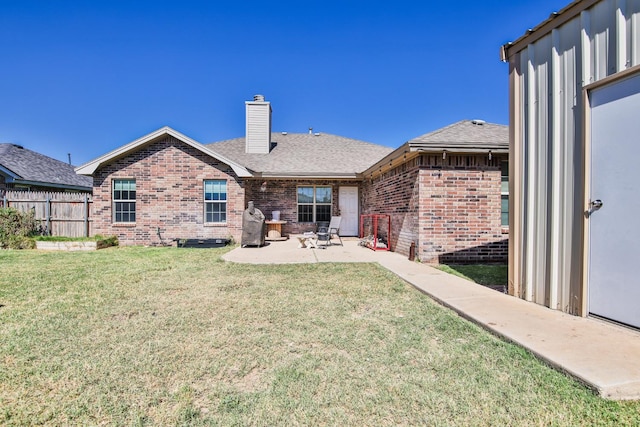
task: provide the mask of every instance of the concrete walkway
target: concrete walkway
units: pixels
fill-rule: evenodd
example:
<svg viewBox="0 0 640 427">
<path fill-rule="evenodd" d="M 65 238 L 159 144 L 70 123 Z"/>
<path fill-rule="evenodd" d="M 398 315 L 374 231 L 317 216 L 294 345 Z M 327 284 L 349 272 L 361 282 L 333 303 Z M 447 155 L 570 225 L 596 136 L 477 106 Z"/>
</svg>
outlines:
<svg viewBox="0 0 640 427">
<path fill-rule="evenodd" d="M 262 248 L 238 248 L 224 255 L 224 259 L 232 262 L 262 264 L 331 262 L 376 262 L 445 306 L 494 333 L 527 349 L 554 367 L 571 375 L 595 390 L 603 398 L 619 400 L 640 399 L 640 332 L 590 318 L 582 318 L 570 315 L 512 297 L 443 272 L 429 266 L 410 261 L 405 257 L 395 253 L 383 251 L 374 251 L 358 246 L 357 239 L 343 239 L 344 246 L 334 245 L 326 249 L 298 249 L 296 239 L 280 242 L 273 242 Z"/>
</svg>

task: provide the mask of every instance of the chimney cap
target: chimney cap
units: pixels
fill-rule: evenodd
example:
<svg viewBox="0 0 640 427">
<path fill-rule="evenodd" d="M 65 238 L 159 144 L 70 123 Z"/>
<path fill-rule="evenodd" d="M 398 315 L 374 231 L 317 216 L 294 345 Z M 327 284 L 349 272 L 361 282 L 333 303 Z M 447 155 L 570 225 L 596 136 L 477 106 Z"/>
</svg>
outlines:
<svg viewBox="0 0 640 427">
<path fill-rule="evenodd" d="M 258 94 L 257 94 L 253 96 L 254 100 L 254 101 L 263 102 L 265 101 L 264 95 Z"/>
</svg>

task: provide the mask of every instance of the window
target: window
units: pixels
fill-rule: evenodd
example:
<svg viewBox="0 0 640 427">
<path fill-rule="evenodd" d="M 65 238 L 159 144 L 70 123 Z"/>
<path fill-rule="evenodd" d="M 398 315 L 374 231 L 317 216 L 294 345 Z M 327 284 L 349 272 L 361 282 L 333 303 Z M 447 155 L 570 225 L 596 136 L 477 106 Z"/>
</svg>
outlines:
<svg viewBox="0 0 640 427">
<path fill-rule="evenodd" d="M 132 223 L 136 221 L 136 181 L 133 179 L 115 179 L 113 183 L 114 222 L 119 223 Z"/>
<path fill-rule="evenodd" d="M 505 227 L 509 226 L 509 165 L 507 161 L 502 161 L 501 164 L 501 225 Z"/>
<path fill-rule="evenodd" d="M 331 218 L 332 198 L 332 188 L 329 186 L 308 186 L 304 187 L 298 187 L 297 194 L 298 216 L 298 222 L 329 222 Z"/>
<path fill-rule="evenodd" d="M 227 184 L 226 180 L 205 180 L 204 185 L 205 223 L 226 223 L 227 205 Z"/>
</svg>

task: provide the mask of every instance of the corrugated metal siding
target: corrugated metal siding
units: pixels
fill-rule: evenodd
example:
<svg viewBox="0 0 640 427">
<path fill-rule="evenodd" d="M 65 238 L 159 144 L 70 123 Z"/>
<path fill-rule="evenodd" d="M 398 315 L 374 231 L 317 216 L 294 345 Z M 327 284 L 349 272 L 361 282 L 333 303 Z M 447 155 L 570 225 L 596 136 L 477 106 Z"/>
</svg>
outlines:
<svg viewBox="0 0 640 427">
<path fill-rule="evenodd" d="M 521 176 L 514 189 L 521 192 L 519 197 L 513 199 L 511 209 L 518 218 L 510 236 L 520 243 L 513 248 L 516 276 L 509 277 L 516 292 L 524 299 L 579 315 L 582 305 L 583 229 L 584 181 L 583 106 L 582 87 L 638 64 L 640 59 L 640 0 L 603 0 L 514 53 L 510 52 L 511 71 L 516 74 L 511 96 L 512 116 L 516 125 L 512 155 L 512 169 L 510 176 Z"/>
</svg>

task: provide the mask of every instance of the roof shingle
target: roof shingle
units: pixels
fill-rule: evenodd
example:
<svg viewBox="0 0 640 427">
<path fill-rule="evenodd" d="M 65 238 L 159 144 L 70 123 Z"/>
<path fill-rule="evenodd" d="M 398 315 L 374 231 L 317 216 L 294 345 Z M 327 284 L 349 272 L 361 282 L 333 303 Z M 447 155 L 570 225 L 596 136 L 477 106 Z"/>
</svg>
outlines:
<svg viewBox="0 0 640 427">
<path fill-rule="evenodd" d="M 72 165 L 10 143 L 0 143 L 0 166 L 5 168 L 18 177 L 19 180 L 34 183 L 38 183 L 43 186 L 60 187 L 72 187 L 80 189 L 85 189 L 89 192 L 92 188 L 93 182 L 92 178 L 76 174 Z"/>
<path fill-rule="evenodd" d="M 420 136 L 408 141 L 411 151 L 441 151 L 445 150 L 453 152 L 475 152 L 492 150 L 494 152 L 508 152 L 509 144 L 509 128 L 505 125 L 496 124 L 475 120 L 463 120 L 429 133 Z"/>
<path fill-rule="evenodd" d="M 245 166 L 251 170 L 266 177 L 308 176 L 319 177 L 355 176 L 392 151 L 389 147 L 329 134 L 285 133 L 271 133 L 272 149 L 269 154 L 251 154 L 245 152 L 245 137 L 207 144 L 207 147 Z"/>
</svg>

